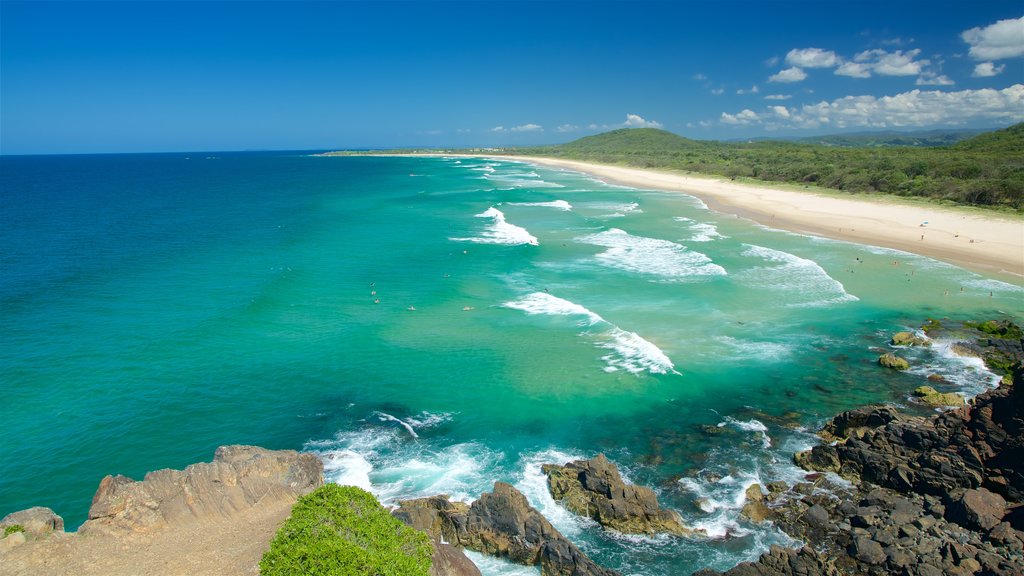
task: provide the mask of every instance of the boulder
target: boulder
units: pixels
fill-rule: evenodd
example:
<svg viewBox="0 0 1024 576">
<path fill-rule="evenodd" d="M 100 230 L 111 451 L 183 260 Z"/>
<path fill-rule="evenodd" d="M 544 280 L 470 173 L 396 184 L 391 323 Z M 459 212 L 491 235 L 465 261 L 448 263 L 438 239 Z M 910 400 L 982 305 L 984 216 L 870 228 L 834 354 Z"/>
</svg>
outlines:
<svg viewBox="0 0 1024 576">
<path fill-rule="evenodd" d="M 908 361 L 892 353 L 885 353 L 878 358 L 878 363 L 884 367 L 900 371 L 909 369 L 910 366 Z"/>
<path fill-rule="evenodd" d="M 83 534 L 98 532 L 113 534 L 150 531 L 201 518 L 229 517 L 234 513 L 268 501 L 282 499 L 293 501 L 323 484 L 323 465 L 314 455 L 287 450 L 274 451 L 252 446 L 223 446 L 217 449 L 212 462 L 194 464 L 181 471 L 166 469 L 148 473 L 142 482 L 123 476 L 106 476 L 94 496 L 87 520 L 78 531 Z"/>
<path fill-rule="evenodd" d="M 679 535 L 689 534 L 693 531 L 684 527 L 677 512 L 660 508 L 653 490 L 624 483 L 617 468 L 600 453 L 595 458 L 567 463 L 563 466 L 545 465 L 542 469 L 547 476 L 549 489 L 554 499 L 561 502 L 570 510 L 580 515 L 592 518 L 603 526 L 627 534 L 643 534 L 668 533 Z"/>
<path fill-rule="evenodd" d="M 26 534 L 33 537 L 42 537 L 54 532 L 64 532 L 64 520 L 47 507 L 34 507 L 9 514 L 0 521 L 0 535 L 7 527 L 16 525 L 21 526 Z"/>
<path fill-rule="evenodd" d="M 453 517 L 466 517 L 470 506 L 460 502 L 451 502 L 446 494 L 424 498 L 400 501 L 398 508 L 393 511 L 392 515 L 410 527 L 427 533 L 433 541 L 434 551 L 430 576 L 480 576 L 480 571 L 459 547 L 446 542 L 457 541 Z"/>
<path fill-rule="evenodd" d="M 872 565 L 878 565 L 886 562 L 887 556 L 882 546 L 877 542 L 866 536 L 855 536 L 850 547 L 850 554 L 862 562 Z"/>
<path fill-rule="evenodd" d="M 766 505 L 764 495 L 759 484 L 754 483 L 745 490 L 746 502 L 740 512 L 752 521 L 760 523 L 770 519 L 772 515 L 771 509 Z"/>
<path fill-rule="evenodd" d="M 27 539 L 24 532 L 14 532 L 6 536 L 2 536 L 0 532 L 0 553 L 5 552 L 23 544 L 27 541 Z"/>
<path fill-rule="evenodd" d="M 973 530 L 988 531 L 1000 524 L 1006 512 L 1007 503 L 1004 498 L 983 488 L 978 489 L 968 489 L 951 494 L 953 501 L 947 506 L 945 515 L 948 520 Z"/>
<path fill-rule="evenodd" d="M 958 394 L 953 392 L 945 393 L 938 392 L 936 389 L 930 386 L 920 386 L 913 391 L 913 396 L 919 401 L 930 406 L 943 407 L 941 406 L 959 407 L 965 405 L 965 399 Z"/>
<path fill-rule="evenodd" d="M 917 335 L 911 332 L 898 332 L 891 338 L 891 344 L 897 346 L 914 346 L 927 347 L 931 345 L 931 341 L 926 338 Z"/>
<path fill-rule="evenodd" d="M 393 514 L 411 526 L 427 531 L 430 535 L 440 534 L 447 542 L 529 566 L 540 565 L 542 576 L 618 576 L 618 572 L 598 566 L 554 528 L 537 510 L 530 506 L 525 496 L 509 484 L 496 481 L 493 492 L 484 494 L 470 506 L 448 501 L 447 497 L 441 496 L 399 502 L 400 506 Z"/>
</svg>

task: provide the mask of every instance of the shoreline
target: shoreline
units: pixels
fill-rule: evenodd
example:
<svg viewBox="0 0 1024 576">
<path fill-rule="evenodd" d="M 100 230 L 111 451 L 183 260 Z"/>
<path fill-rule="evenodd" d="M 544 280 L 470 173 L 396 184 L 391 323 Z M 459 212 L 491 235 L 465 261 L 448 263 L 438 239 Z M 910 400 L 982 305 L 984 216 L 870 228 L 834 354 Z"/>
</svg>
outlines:
<svg viewBox="0 0 1024 576">
<path fill-rule="evenodd" d="M 609 183 L 634 187 L 685 193 L 698 198 L 716 212 L 743 217 L 763 225 L 792 232 L 807 233 L 834 239 L 895 249 L 933 258 L 974 271 L 997 276 L 1018 285 L 1024 284 L 1024 219 L 972 213 L 968 210 L 935 205 L 916 205 L 888 197 L 873 199 L 835 197 L 811 190 L 797 191 L 662 171 L 529 156 L 488 155 L 484 157 L 527 162 L 551 168 L 567 169 L 588 174 Z"/>
<path fill-rule="evenodd" d="M 796 233 L 803 233 L 854 243 L 894 249 L 939 260 L 1020 286 L 1024 286 L 1024 218 L 983 213 L 968 207 L 951 207 L 922 203 L 918 205 L 889 195 L 873 198 L 836 196 L 814 190 L 789 190 L 782 187 L 735 182 L 674 172 L 542 157 L 487 154 L 402 153 L 373 155 L 408 157 L 476 157 L 520 162 L 584 173 L 607 183 L 644 189 L 684 193 L 700 199 L 713 211 L 744 218 L 768 227 Z"/>
</svg>

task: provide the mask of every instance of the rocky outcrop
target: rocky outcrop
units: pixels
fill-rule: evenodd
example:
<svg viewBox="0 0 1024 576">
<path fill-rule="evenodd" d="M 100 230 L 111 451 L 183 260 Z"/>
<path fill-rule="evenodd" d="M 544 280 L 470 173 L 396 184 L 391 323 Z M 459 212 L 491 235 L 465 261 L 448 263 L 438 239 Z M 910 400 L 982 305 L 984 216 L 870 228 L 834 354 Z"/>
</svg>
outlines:
<svg viewBox="0 0 1024 576">
<path fill-rule="evenodd" d="M 653 491 L 647 487 L 630 485 L 623 481 L 617 468 L 602 454 L 598 454 L 595 458 L 571 462 L 563 466 L 547 464 L 541 468 L 547 476 L 549 491 L 555 499 L 577 514 L 591 518 L 605 527 L 627 534 L 645 534 L 668 533 L 679 535 L 689 534 L 693 531 L 684 527 L 678 513 L 660 507 Z"/>
<path fill-rule="evenodd" d="M 892 345 L 899 346 L 912 346 L 927 347 L 931 345 L 931 341 L 926 338 L 918 336 L 911 332 L 896 332 L 893 336 L 890 342 Z"/>
<path fill-rule="evenodd" d="M 798 465 L 812 472 L 804 482 L 784 491 L 748 492 L 747 510 L 763 499 L 764 508 L 757 508 L 786 533 L 810 544 L 796 551 L 774 547 L 755 562 L 743 563 L 723 573 L 731 576 L 906 575 L 986 575 L 1007 576 L 1024 574 L 1024 384 L 1024 370 L 1019 342 L 1001 340 L 997 346 L 989 346 L 983 338 L 965 344 L 983 358 L 1006 354 L 1015 363 L 1000 387 L 978 396 L 969 405 L 927 418 L 904 415 L 891 407 L 871 406 L 839 414 L 821 430 L 821 436 L 834 444 L 818 446 L 793 456 Z M 838 472 L 854 484 L 836 484 L 821 472 Z M 700 576 L 718 575 L 714 570 L 702 570 Z M 1014 334 L 1012 325 L 1003 331 Z"/>
<path fill-rule="evenodd" d="M 94 497 L 87 520 L 78 531 L 82 534 L 103 533 L 145 532 L 200 518 L 229 516 L 233 513 L 268 501 L 293 500 L 323 484 L 323 465 L 314 455 L 289 451 L 273 451 L 251 446 L 223 446 L 217 449 L 212 462 L 194 464 L 182 470 L 165 469 L 148 473 L 141 482 L 124 476 L 107 476 L 102 480 Z"/>
<path fill-rule="evenodd" d="M 458 542 L 454 523 L 451 518 L 464 517 L 469 513 L 469 505 L 459 502 L 451 502 L 445 494 L 400 502 L 400 506 L 392 512 L 392 515 L 410 527 L 427 533 L 433 541 L 435 551 L 432 558 L 431 576 L 480 576 L 480 571 L 465 555 L 461 548 L 449 542 Z"/>
<path fill-rule="evenodd" d="M 878 358 L 878 363 L 884 367 L 900 371 L 909 369 L 910 366 L 907 360 L 892 353 L 885 353 Z"/>
<path fill-rule="evenodd" d="M 493 492 L 484 494 L 470 505 L 450 501 L 444 496 L 402 501 L 393 514 L 408 525 L 426 532 L 434 538 L 484 553 L 504 558 L 517 563 L 532 566 L 540 565 L 542 576 L 617 576 L 618 572 L 600 567 L 557 531 L 537 510 L 530 506 L 525 496 L 509 484 L 496 481 Z"/>
<path fill-rule="evenodd" d="M 9 514 L 0 521 L 0 534 L 10 526 L 20 526 L 27 535 L 35 537 L 42 537 L 54 532 L 64 532 L 64 520 L 52 510 L 44 507 L 35 507 Z"/>
<path fill-rule="evenodd" d="M 958 394 L 953 392 L 943 393 L 939 392 L 934 388 L 930 386 L 920 386 L 913 391 L 913 396 L 922 403 L 930 406 L 941 407 L 958 407 L 965 405 L 965 399 Z"/>
</svg>

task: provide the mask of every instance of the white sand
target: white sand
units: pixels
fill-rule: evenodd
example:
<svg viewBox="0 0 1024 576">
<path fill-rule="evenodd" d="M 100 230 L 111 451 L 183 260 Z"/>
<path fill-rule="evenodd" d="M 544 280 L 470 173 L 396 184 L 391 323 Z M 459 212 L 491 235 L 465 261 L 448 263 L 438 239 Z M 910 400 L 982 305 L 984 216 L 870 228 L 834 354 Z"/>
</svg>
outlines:
<svg viewBox="0 0 1024 576">
<path fill-rule="evenodd" d="M 1019 284 L 1024 280 L 1024 217 L 986 212 L 978 209 L 944 207 L 923 202 L 906 202 L 894 197 L 845 197 L 834 194 L 781 189 L 676 173 L 548 158 L 512 156 L 489 156 L 507 160 L 532 162 L 539 165 L 583 172 L 608 182 L 642 188 L 682 192 L 698 197 L 718 212 L 738 215 L 775 228 L 901 250 L 931 257 Z"/>
</svg>

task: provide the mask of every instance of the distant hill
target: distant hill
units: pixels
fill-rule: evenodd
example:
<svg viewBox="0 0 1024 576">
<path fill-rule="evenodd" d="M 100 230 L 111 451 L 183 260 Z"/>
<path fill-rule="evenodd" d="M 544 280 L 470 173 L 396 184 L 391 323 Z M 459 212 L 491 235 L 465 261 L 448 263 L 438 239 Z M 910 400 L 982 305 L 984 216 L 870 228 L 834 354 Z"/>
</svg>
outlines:
<svg viewBox="0 0 1024 576">
<path fill-rule="evenodd" d="M 1003 154 L 1013 154 L 1017 156 L 1018 162 L 1024 163 L 1024 123 L 1019 123 L 1007 128 L 981 134 L 958 144 L 954 149 Z"/>
<path fill-rule="evenodd" d="M 887 131 L 875 132 L 862 132 L 798 138 L 794 140 L 801 143 L 829 146 L 852 147 L 890 147 L 897 146 L 930 147 L 948 146 L 971 138 L 986 131 L 982 130 L 932 130 L 930 131 L 906 132 Z"/>
<path fill-rule="evenodd" d="M 730 142 L 693 140 L 659 129 L 622 129 L 586 137 L 562 145 L 505 149 L 508 153 L 556 157 L 651 168 L 664 168 L 736 178 L 746 178 L 828 188 L 846 191 L 929 197 L 963 204 L 1002 207 L 1024 212 L 1024 127 L 1023 123 L 1005 129 L 979 134 L 951 145 L 883 144 L 889 137 L 879 133 L 844 136 L 851 141 L 862 142 L 857 146 L 844 146 L 833 143 L 781 141 Z M 967 135 L 964 131 L 955 133 L 935 131 L 930 138 L 952 138 Z M 927 134 L 914 136 L 929 142 Z M 874 144 L 867 144 L 865 138 L 873 138 Z"/>
</svg>

